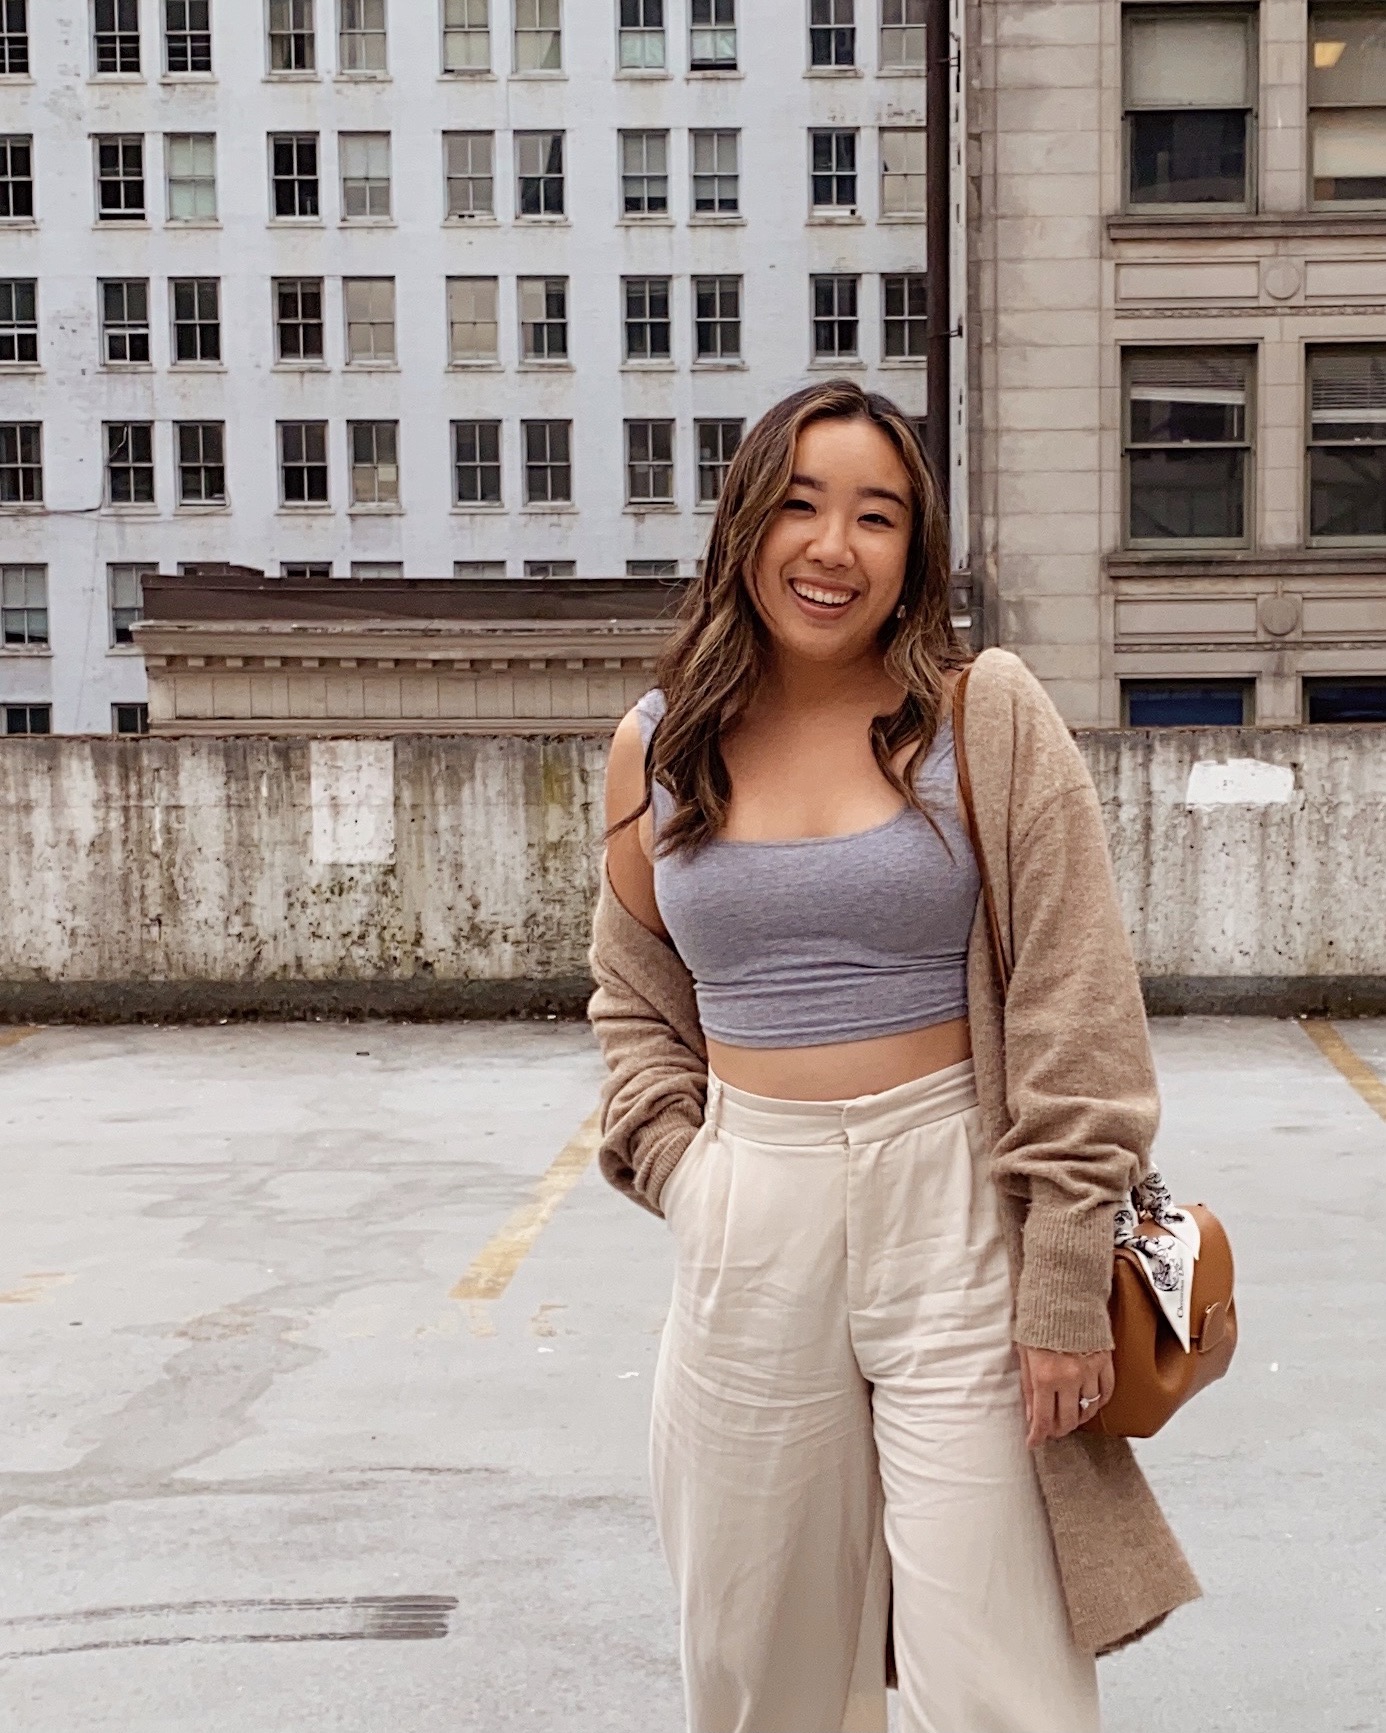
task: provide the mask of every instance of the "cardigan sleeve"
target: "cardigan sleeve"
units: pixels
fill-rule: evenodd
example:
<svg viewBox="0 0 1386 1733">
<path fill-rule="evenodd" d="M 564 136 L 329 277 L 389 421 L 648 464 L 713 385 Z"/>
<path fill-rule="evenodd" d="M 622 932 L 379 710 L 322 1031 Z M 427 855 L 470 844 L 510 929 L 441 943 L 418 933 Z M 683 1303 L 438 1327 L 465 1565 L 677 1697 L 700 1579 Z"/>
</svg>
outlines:
<svg viewBox="0 0 1386 1733">
<path fill-rule="evenodd" d="M 587 1010 L 608 1070 L 599 1103 L 601 1139 L 598 1157 L 603 1174 L 616 1188 L 657 1215 L 662 1188 L 703 1122 L 707 1082 L 706 1056 L 691 979 L 674 950 L 638 922 L 619 902 L 604 871 L 588 958 L 596 987 Z"/>
<path fill-rule="evenodd" d="M 1026 1209 L 1015 1327 L 1017 1342 L 1072 1353 L 1112 1347 L 1108 1307 L 1113 1261 L 1113 1216 L 1145 1167 L 1159 1117 L 1158 1091 L 1138 976 L 1116 893 L 1099 802 L 1088 771 L 1065 728 L 1062 739 L 1045 742 L 1045 756 L 1067 760 L 1067 771 L 1012 838 L 1009 867 L 1013 972 L 1004 1010 L 1007 1102 L 1011 1125 L 995 1151 L 998 1183 L 1024 1196 Z"/>
</svg>

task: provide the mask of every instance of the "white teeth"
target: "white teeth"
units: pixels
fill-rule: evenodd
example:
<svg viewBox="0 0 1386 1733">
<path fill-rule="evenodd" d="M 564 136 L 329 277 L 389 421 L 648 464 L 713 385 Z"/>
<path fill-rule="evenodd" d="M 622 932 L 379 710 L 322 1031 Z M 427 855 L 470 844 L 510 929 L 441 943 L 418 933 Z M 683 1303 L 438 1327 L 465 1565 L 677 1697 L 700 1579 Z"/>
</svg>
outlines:
<svg viewBox="0 0 1386 1733">
<path fill-rule="evenodd" d="M 845 606 L 852 598 L 851 594 L 838 591 L 822 590 L 801 581 L 795 581 L 790 585 L 802 598 L 821 604 L 831 606 Z"/>
</svg>

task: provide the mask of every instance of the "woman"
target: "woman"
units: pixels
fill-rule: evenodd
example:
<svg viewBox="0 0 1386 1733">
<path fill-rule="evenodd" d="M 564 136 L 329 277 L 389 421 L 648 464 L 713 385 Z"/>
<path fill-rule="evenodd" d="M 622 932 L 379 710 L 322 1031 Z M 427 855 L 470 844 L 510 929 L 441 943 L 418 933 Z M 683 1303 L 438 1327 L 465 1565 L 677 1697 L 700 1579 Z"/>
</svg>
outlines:
<svg viewBox="0 0 1386 1733">
<path fill-rule="evenodd" d="M 976 859 L 959 806 L 951 707 L 967 659 L 949 623 L 947 522 L 908 422 L 887 400 L 836 380 L 791 395 L 756 425 L 730 465 L 704 564 L 659 670 L 659 684 L 616 729 L 607 779 L 608 853 L 594 936 L 592 1017 L 608 1063 L 601 1160 L 609 1178 L 671 1223 L 678 1267 L 655 1383 L 651 1462 L 660 1535 L 680 1593 L 684 1676 L 690 1733 L 858 1733 L 883 1728 L 891 1637 L 906 1733 L 1090 1733 L 1099 1726 L 1094 1656 L 1148 1629 L 1198 1590 L 1125 1445 L 1076 1430 L 1111 1394 L 1112 1215 L 1145 1166 L 1159 1110 L 1143 1012 L 1090 778 L 1058 714 L 1016 657 L 988 650 L 967 673 L 965 739 L 983 858 Z M 988 871 L 1013 971 L 1004 1009 L 978 893 Z"/>
</svg>

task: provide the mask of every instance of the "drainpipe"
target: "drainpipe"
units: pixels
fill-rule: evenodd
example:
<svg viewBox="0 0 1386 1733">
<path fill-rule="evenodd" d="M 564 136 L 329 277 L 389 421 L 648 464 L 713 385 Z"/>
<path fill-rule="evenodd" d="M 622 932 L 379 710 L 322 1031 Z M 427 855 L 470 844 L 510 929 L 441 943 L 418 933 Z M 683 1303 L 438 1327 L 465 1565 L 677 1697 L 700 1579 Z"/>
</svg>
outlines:
<svg viewBox="0 0 1386 1733">
<path fill-rule="evenodd" d="M 950 260 L 951 243 L 951 152 L 950 147 L 951 65 L 950 0 L 925 0 L 926 238 L 926 362 L 927 366 L 926 451 L 946 507 L 951 499 L 951 393 L 950 370 L 951 316 Z"/>
</svg>

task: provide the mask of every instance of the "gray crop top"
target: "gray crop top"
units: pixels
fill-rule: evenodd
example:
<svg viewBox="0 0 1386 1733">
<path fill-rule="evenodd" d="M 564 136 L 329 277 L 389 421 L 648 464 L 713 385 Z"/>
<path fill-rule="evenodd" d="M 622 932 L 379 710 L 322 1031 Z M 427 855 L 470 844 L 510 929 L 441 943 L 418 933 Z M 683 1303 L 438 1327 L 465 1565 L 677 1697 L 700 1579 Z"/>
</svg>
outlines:
<svg viewBox="0 0 1386 1733">
<path fill-rule="evenodd" d="M 763 842 L 716 839 L 699 849 L 655 856 L 654 883 L 657 906 L 674 945 L 694 979 L 700 1016 L 706 1035 L 729 1045 L 751 1048 L 808 1046 L 863 1039 L 926 1027 L 966 1015 L 966 950 L 981 886 L 975 860 L 957 805 L 951 720 L 944 719 L 915 783 L 947 841 L 947 848 L 925 817 L 910 807 L 871 829 L 833 837 Z M 664 709 L 663 693 L 654 689 L 636 706 L 646 746 Z M 656 837 L 672 810 L 672 796 L 656 782 L 652 795 Z"/>
</svg>

